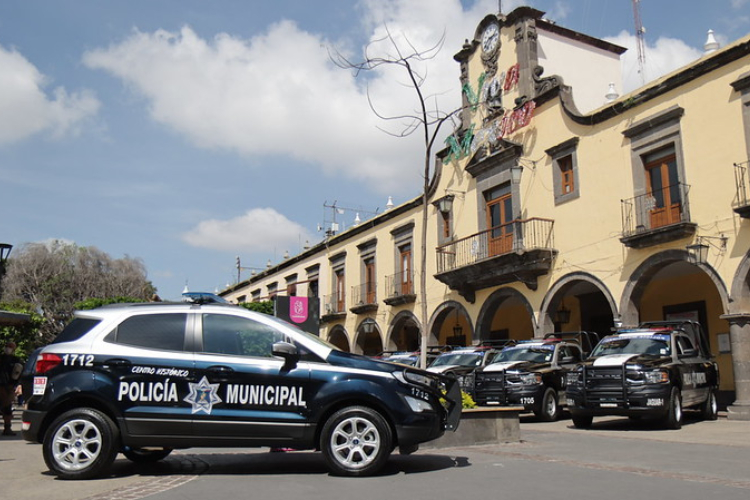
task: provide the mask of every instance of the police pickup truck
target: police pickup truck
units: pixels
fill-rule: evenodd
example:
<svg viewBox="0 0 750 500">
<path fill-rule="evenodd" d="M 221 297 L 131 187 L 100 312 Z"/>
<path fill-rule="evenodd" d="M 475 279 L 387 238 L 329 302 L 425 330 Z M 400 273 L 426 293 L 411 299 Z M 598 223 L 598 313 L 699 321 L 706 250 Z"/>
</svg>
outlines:
<svg viewBox="0 0 750 500">
<path fill-rule="evenodd" d="M 532 411 L 540 421 L 556 421 L 561 413 L 561 403 L 565 401 L 566 373 L 584 359 L 584 354 L 581 345 L 591 346 L 591 339 L 599 338 L 592 332 L 568 332 L 547 335 L 544 339 L 521 342 L 516 345 L 506 347 L 487 365 L 476 370 L 475 377 L 475 385 L 473 396 L 476 403 L 485 406 L 521 406 L 527 411 Z"/>
<path fill-rule="evenodd" d="M 633 418 L 646 417 L 661 419 L 665 427 L 675 429 L 681 428 L 684 407 L 698 408 L 705 419 L 716 420 L 718 410 L 716 397 L 719 381 L 718 369 L 710 354 L 707 340 L 699 323 L 690 321 L 674 322 L 650 322 L 641 324 L 639 328 L 621 330 L 602 339 L 588 359 L 567 374 L 567 404 L 575 427 L 588 428 L 596 415 L 621 415 Z"/>
<path fill-rule="evenodd" d="M 342 352 L 325 342 L 275 318 L 232 305 L 218 304 L 151 303 L 109 306 L 78 313 L 53 343 L 38 351 L 34 373 L 25 382 L 31 394 L 22 418 L 24 439 L 42 444 L 44 460 L 51 471 L 62 479 L 84 479 L 104 475 L 119 452 L 137 463 L 164 459 L 173 449 L 195 447 L 278 447 L 321 450 L 329 469 L 335 474 L 357 476 L 372 474 L 380 469 L 397 446 L 403 454 L 415 451 L 420 443 L 436 439 L 447 430 L 456 430 L 461 412 L 461 393 L 455 380 L 417 369 Z"/>
</svg>

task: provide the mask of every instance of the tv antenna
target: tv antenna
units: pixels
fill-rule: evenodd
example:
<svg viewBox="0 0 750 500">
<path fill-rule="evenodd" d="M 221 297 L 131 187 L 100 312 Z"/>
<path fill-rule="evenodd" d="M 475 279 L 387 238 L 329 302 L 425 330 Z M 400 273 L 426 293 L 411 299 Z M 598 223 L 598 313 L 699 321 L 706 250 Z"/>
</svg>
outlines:
<svg viewBox="0 0 750 500">
<path fill-rule="evenodd" d="M 352 224 L 354 226 L 358 225 L 361 221 L 360 215 L 373 216 L 378 214 L 378 208 L 374 211 L 370 211 L 359 208 L 352 208 L 339 205 L 337 199 L 331 204 L 324 202 L 324 208 L 331 209 L 329 213 L 327 209 L 323 227 L 318 224 L 318 231 L 325 230 L 326 237 L 330 237 L 345 229 L 339 221 L 341 217 L 347 213 L 354 213 L 355 215 Z"/>
<path fill-rule="evenodd" d="M 639 72 L 641 80 L 641 84 L 645 85 L 646 81 L 645 74 L 645 46 L 644 39 L 645 29 L 642 24 L 640 12 L 640 0 L 632 0 L 633 9 L 634 15 L 635 31 L 637 50 Z"/>
</svg>

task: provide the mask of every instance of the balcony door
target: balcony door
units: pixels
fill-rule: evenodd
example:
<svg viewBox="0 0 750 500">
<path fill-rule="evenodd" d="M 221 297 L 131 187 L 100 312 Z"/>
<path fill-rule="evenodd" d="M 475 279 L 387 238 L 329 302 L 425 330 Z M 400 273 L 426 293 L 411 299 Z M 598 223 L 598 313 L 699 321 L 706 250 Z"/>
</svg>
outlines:
<svg viewBox="0 0 750 500">
<path fill-rule="evenodd" d="M 489 256 L 493 256 L 500 255 L 511 252 L 513 248 L 513 221 L 512 198 L 509 186 L 502 186 L 486 192 L 486 212 L 488 232 L 488 248 Z"/>
<path fill-rule="evenodd" d="M 645 163 L 648 193 L 651 197 L 651 205 L 649 211 L 650 227 L 653 229 L 680 222 L 682 204 L 676 158 L 673 147 L 644 157 Z"/>
<path fill-rule="evenodd" d="M 413 284 L 412 281 L 412 273 L 411 269 L 412 265 L 412 254 L 411 245 L 405 245 L 399 248 L 400 256 L 400 295 L 408 295 L 412 293 Z"/>
</svg>

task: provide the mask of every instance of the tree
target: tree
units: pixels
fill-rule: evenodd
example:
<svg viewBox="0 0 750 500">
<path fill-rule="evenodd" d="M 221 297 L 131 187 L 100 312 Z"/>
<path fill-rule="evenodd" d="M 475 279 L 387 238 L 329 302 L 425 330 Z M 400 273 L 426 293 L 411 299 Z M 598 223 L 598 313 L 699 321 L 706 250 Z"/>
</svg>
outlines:
<svg viewBox="0 0 750 500">
<path fill-rule="evenodd" d="M 427 259 L 427 236 L 428 204 L 432 177 L 433 147 L 440 134 L 441 127 L 454 118 L 461 108 L 448 112 L 440 111 L 435 104 L 434 109 L 428 107 L 428 96 L 422 91 L 427 78 L 419 66 L 435 57 L 439 52 L 444 42 L 444 36 L 434 47 L 421 51 L 415 48 L 408 38 L 404 38 L 404 46 L 408 49 L 404 51 L 386 26 L 386 36 L 369 44 L 365 51 L 364 61 L 354 63 L 339 53 L 332 54 L 332 58 L 339 67 L 355 71 L 355 76 L 364 71 L 371 71 L 383 66 L 394 66 L 403 69 L 408 78 L 406 85 L 414 90 L 418 109 L 412 113 L 398 116 L 386 116 L 378 113 L 368 95 L 371 109 L 380 119 L 400 121 L 402 129 L 393 135 L 404 138 L 418 132 L 422 134 L 424 149 L 422 204 L 422 216 L 419 281 L 420 285 L 419 295 L 421 304 L 420 313 L 421 328 L 420 351 L 420 366 L 425 369 L 428 338 L 427 279 L 426 271 Z M 394 50 L 396 55 L 370 56 L 371 46 L 384 41 Z"/>
<path fill-rule="evenodd" d="M 57 240 L 50 243 L 33 243 L 25 245 L 7 262 L 7 271 L 2 283 L 3 302 L 23 302 L 31 305 L 32 309 L 41 313 L 45 322 L 39 327 L 40 343 L 48 343 L 58 334 L 71 318 L 77 303 L 90 299 L 110 299 L 116 297 L 131 297 L 138 300 L 148 300 L 156 291 L 146 277 L 145 265 L 140 260 L 128 257 L 117 259 L 94 247 L 83 247 Z"/>
</svg>

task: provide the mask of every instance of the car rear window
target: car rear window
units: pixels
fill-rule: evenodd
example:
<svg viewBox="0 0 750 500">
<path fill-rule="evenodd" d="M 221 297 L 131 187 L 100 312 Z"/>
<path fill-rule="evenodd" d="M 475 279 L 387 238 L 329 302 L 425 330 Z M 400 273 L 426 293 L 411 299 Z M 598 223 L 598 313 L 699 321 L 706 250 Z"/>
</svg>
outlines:
<svg viewBox="0 0 750 500">
<path fill-rule="evenodd" d="M 180 351 L 184 349 L 187 314 L 150 314 L 130 317 L 123 321 L 105 340 L 109 342 L 153 349 Z"/>
<path fill-rule="evenodd" d="M 100 323 L 100 320 L 87 318 L 75 318 L 72 322 L 68 324 L 58 336 L 53 340 L 52 344 L 75 341 L 79 339 L 93 328 Z"/>
</svg>

